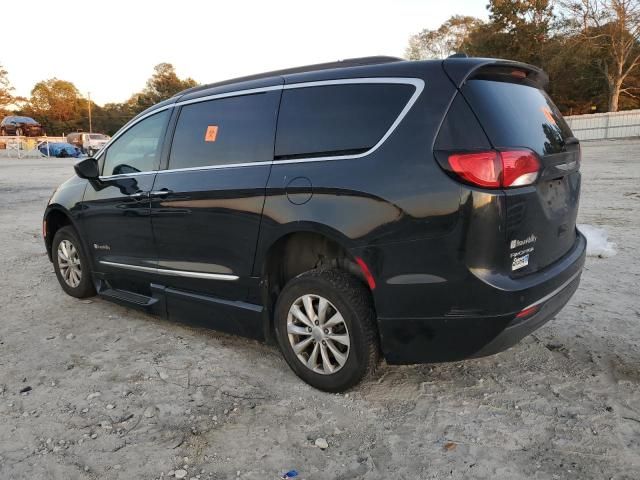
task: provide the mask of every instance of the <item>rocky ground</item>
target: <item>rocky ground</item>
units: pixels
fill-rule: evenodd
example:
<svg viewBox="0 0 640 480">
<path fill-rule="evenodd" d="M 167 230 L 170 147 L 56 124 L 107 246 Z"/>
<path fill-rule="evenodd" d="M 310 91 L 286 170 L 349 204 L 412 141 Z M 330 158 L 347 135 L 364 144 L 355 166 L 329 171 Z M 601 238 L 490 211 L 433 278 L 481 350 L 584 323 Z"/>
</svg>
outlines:
<svg viewBox="0 0 640 480">
<path fill-rule="evenodd" d="M 0 158 L 0 422 L 0 479 L 153 479 L 157 478 L 244 479 L 275 479 L 294 468 L 303 479 L 426 479 L 433 478 L 530 479 L 639 479 L 640 470 L 640 140 L 585 143 L 580 222 L 606 228 L 619 253 L 611 258 L 588 258 L 580 290 L 556 319 L 512 349 L 493 357 L 459 363 L 402 367 L 382 366 L 376 377 L 345 395 L 324 394 L 305 385 L 292 374 L 275 348 L 238 338 L 168 322 L 97 299 L 79 301 L 61 293 L 40 237 L 40 217 L 52 189 L 72 173 L 72 160 Z"/>
</svg>

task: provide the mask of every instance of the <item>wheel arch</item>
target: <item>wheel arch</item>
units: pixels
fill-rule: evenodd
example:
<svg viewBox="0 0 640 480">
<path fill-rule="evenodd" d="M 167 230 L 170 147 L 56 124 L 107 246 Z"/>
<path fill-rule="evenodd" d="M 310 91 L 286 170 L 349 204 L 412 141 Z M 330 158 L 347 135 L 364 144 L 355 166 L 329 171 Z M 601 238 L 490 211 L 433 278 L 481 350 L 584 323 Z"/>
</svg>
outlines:
<svg viewBox="0 0 640 480">
<path fill-rule="evenodd" d="M 50 261 L 53 261 L 52 254 L 52 247 L 53 239 L 57 231 L 64 226 L 70 225 L 80 234 L 77 225 L 69 211 L 62 206 L 57 204 L 48 206 L 43 219 L 43 235 L 48 256 Z M 85 247 L 83 239 L 79 238 Z"/>
<path fill-rule="evenodd" d="M 265 317 L 265 337 L 272 340 L 273 328 L 274 310 L 277 299 L 285 284 L 291 279 L 302 273 L 319 267 L 336 268 L 347 272 L 360 280 L 368 287 L 364 272 L 359 265 L 358 260 L 351 252 L 349 246 L 349 239 L 340 233 L 328 227 L 312 223 L 307 223 L 302 225 L 298 224 L 282 230 L 281 234 L 274 238 L 262 249 L 262 253 L 257 258 L 254 268 L 260 279 L 262 301 L 267 313 Z"/>
</svg>

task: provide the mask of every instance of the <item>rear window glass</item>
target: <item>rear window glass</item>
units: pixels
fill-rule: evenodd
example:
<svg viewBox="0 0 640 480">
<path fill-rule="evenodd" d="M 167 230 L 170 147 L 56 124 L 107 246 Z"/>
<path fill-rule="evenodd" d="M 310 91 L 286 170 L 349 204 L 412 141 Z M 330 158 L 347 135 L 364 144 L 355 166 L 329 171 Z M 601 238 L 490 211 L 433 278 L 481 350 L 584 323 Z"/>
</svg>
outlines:
<svg viewBox="0 0 640 480">
<path fill-rule="evenodd" d="M 391 126 L 416 90 L 412 85 L 392 84 L 345 84 L 286 89 L 283 93 L 278 122 L 275 155 L 278 159 L 344 155 L 364 152 L 376 144 Z"/>
<path fill-rule="evenodd" d="M 497 147 L 528 147 L 540 155 L 557 153 L 564 150 L 564 140 L 572 136 L 571 131 L 557 108 L 544 91 L 533 87 L 519 84 L 486 80 L 470 80 L 465 85 L 462 91 L 477 115 L 491 142 Z"/>
<path fill-rule="evenodd" d="M 277 112 L 280 91 L 211 100 L 184 106 L 182 107 L 176 127 L 170 155 L 169 168 L 174 169 L 256 162 L 272 160 Z"/>
<path fill-rule="evenodd" d="M 14 117 L 12 120 L 15 122 L 29 124 L 33 124 L 37 123 L 36 121 L 29 117 Z"/>
</svg>

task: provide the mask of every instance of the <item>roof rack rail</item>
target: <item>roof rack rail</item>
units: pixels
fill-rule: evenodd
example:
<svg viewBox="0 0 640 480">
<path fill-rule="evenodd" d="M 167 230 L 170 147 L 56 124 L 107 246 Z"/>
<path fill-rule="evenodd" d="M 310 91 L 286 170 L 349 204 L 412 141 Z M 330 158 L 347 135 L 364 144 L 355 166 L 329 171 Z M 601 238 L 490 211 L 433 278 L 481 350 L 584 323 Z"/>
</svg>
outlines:
<svg viewBox="0 0 640 480">
<path fill-rule="evenodd" d="M 255 80 L 272 77 L 300 73 L 340 68 L 345 68 L 380 64 L 404 61 L 404 59 L 398 57 L 384 56 L 370 56 L 366 57 L 353 58 L 324 63 L 315 64 L 273 71 L 247 76 L 235 78 L 219 82 L 197 86 L 180 92 L 175 96 L 180 96 L 213 87 L 236 83 L 238 82 Z"/>
</svg>

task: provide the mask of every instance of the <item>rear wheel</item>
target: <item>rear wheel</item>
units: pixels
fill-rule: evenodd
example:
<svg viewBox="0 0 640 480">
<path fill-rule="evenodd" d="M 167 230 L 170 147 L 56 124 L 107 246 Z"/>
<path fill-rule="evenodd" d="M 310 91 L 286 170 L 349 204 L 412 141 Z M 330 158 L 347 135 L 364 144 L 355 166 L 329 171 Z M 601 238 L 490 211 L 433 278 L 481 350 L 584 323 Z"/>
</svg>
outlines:
<svg viewBox="0 0 640 480">
<path fill-rule="evenodd" d="M 83 250 L 75 229 L 70 226 L 66 226 L 59 229 L 55 234 L 52 246 L 52 253 L 55 272 L 61 286 L 66 293 L 77 298 L 85 298 L 95 295 L 95 289 L 91 275 L 91 271 L 88 259 Z"/>
<path fill-rule="evenodd" d="M 375 320 L 370 293 L 361 282 L 352 276 L 340 270 L 313 270 L 304 273 L 289 281 L 278 298 L 275 314 L 275 325 L 276 335 L 282 352 L 291 369 L 303 380 L 318 389 L 331 392 L 343 391 L 356 384 L 376 367 L 379 353 Z"/>
</svg>

